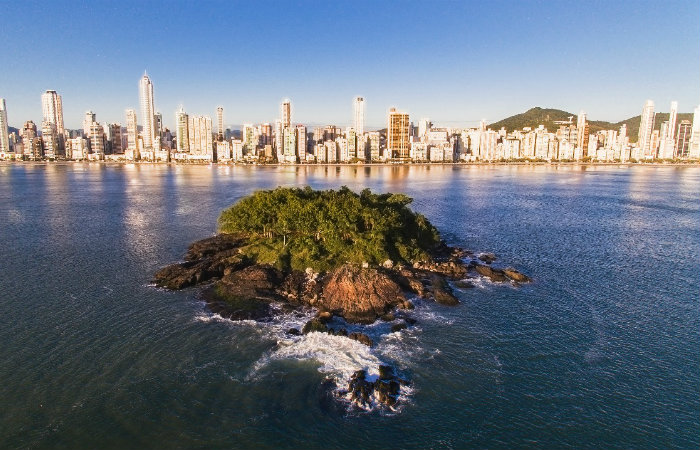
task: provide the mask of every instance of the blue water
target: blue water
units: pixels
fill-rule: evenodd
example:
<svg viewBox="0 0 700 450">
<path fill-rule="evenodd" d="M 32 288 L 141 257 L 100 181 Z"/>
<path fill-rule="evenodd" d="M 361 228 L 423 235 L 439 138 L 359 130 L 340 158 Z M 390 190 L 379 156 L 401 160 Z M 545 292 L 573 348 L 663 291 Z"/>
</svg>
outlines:
<svg viewBox="0 0 700 450">
<path fill-rule="evenodd" d="M 0 448 L 210 448 L 560 448 L 564 449 L 699 448 L 700 437 L 700 167 L 531 166 L 301 167 L 117 166 L 80 164 L 38 165 L 0 165 Z M 255 189 L 279 186 L 348 187 L 406 193 L 414 198 L 413 208 L 427 215 L 451 244 L 496 253 L 501 261 L 534 277 L 534 284 L 517 287 L 479 280 L 476 288 L 457 292 L 462 303 L 454 308 L 419 302 L 416 328 L 383 336 L 372 351 L 348 339 L 326 335 L 288 339 L 282 329 L 302 322 L 304 317 L 284 317 L 274 324 L 233 323 L 210 315 L 193 290 L 166 292 L 148 285 L 155 269 L 181 258 L 189 242 L 213 234 L 219 211 Z M 356 411 L 329 397 L 324 378 L 343 380 L 351 370 L 381 363 L 390 363 L 414 383 L 398 411 Z"/>
</svg>

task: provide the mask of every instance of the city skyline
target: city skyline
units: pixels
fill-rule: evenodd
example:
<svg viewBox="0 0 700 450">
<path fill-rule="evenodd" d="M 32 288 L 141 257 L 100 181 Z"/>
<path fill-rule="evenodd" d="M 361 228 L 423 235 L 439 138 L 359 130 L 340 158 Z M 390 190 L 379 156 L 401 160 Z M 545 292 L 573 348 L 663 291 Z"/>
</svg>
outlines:
<svg viewBox="0 0 700 450">
<path fill-rule="evenodd" d="M 700 7 L 693 1 L 674 5 L 623 3 L 594 5 L 502 2 L 495 4 L 431 3 L 428 9 L 422 3 L 378 4 L 360 3 L 350 11 L 339 4 L 307 4 L 289 6 L 267 3 L 221 5 L 215 18 L 199 5 L 126 5 L 112 6 L 97 2 L 86 8 L 64 3 L 56 5 L 6 5 L 9 17 L 23 18 L 0 32 L 7 46 L 6 69 L 0 73 L 0 96 L 7 99 L 10 126 L 20 127 L 26 119 L 41 124 L 37 94 L 52 89 L 62 94 L 66 128 L 77 129 L 85 111 L 92 110 L 108 122 L 124 121 L 124 109 L 138 109 L 138 97 L 133 94 L 133 72 L 147 72 L 160 86 L 154 107 L 164 115 L 165 125 L 174 128 L 174 114 L 181 103 L 194 113 L 213 117 L 217 105 L 226 109 L 225 126 L 269 121 L 276 116 L 275 107 L 284 96 L 293 99 L 295 121 L 310 124 L 332 123 L 351 126 L 354 117 L 348 111 L 348 99 L 360 95 L 367 99 L 364 112 L 367 129 L 384 127 L 387 109 L 399 105 L 414 117 L 431 117 L 434 122 L 449 125 L 477 126 L 481 118 L 490 123 L 534 106 L 554 107 L 572 111 L 586 110 L 593 119 L 615 121 L 639 114 L 639 105 L 650 97 L 663 106 L 677 99 L 683 111 L 690 111 L 700 100 L 697 63 L 700 53 L 695 43 L 700 27 L 696 20 Z M 107 15 L 116 23 L 133 21 L 133 25 L 118 32 L 80 17 Z M 303 14 L 320 17 L 333 26 L 334 34 L 309 25 L 312 20 Z M 29 70 L 37 54 L 27 48 L 41 49 L 42 61 L 52 70 Z M 72 31 L 60 26 L 62 18 L 81 25 Z M 263 27 L 254 27 L 255 20 L 233 20 L 233 16 L 260 19 Z M 157 46 L 158 56 L 145 50 Z M 38 40 L 48 33 L 56 39 Z"/>
</svg>

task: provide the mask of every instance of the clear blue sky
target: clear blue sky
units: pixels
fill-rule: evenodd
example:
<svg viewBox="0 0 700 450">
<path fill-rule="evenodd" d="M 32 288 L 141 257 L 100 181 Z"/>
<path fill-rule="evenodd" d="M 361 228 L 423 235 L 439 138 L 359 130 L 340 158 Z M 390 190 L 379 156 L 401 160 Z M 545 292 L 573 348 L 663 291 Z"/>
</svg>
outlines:
<svg viewBox="0 0 700 450">
<path fill-rule="evenodd" d="M 620 120 L 640 113 L 644 100 L 652 98 L 660 111 L 667 111 L 670 100 L 678 100 L 681 112 L 690 112 L 700 101 L 700 3 L 696 1 L 390 1 L 337 1 L 215 2 L 211 1 L 27 2 L 2 0 L 0 96 L 6 98 L 10 125 L 19 127 L 24 120 L 41 121 L 40 93 L 51 88 L 62 94 L 66 127 L 80 128 L 85 110 L 94 110 L 99 121 L 124 121 L 125 108 L 138 108 L 138 80 L 146 68 L 154 83 L 156 106 L 170 127 L 179 103 L 190 113 L 215 116 L 216 105 L 224 106 L 226 124 L 274 121 L 281 98 L 292 98 L 294 122 L 348 124 L 351 119 L 351 100 L 356 94 L 366 97 L 368 127 L 382 127 L 389 106 L 408 111 L 413 120 L 429 116 L 437 124 L 469 126 L 484 118 L 492 122 L 535 106 L 561 108 L 575 113 L 585 109 L 591 119 Z"/>
</svg>

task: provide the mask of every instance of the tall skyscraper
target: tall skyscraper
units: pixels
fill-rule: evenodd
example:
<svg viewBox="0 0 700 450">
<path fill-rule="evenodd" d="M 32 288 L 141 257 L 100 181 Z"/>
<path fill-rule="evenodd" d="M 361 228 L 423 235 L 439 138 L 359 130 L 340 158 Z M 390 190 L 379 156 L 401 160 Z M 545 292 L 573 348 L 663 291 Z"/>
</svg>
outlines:
<svg viewBox="0 0 700 450">
<path fill-rule="evenodd" d="M 587 116 L 585 111 L 581 110 L 578 116 L 577 123 L 577 148 L 580 149 L 582 155 L 586 156 L 588 151 L 589 131 L 589 125 L 587 121 Z"/>
<path fill-rule="evenodd" d="M 691 121 L 683 120 L 679 124 L 678 128 L 676 144 L 676 156 L 681 158 L 689 156 L 689 147 L 692 130 L 692 126 L 690 122 Z"/>
<path fill-rule="evenodd" d="M 176 146 L 178 153 L 185 153 L 189 152 L 189 128 L 188 130 L 189 121 L 188 114 L 184 110 L 183 106 L 180 106 L 180 108 L 176 113 Z"/>
<path fill-rule="evenodd" d="M 675 134 L 677 122 L 678 105 L 678 101 L 672 101 L 670 107 L 668 125 L 668 129 L 667 136 L 670 140 L 675 141 Z"/>
<path fill-rule="evenodd" d="M 291 127 L 291 101 L 288 99 L 284 99 L 280 106 L 280 119 L 283 127 Z"/>
<path fill-rule="evenodd" d="M 127 143 L 127 149 L 134 153 L 134 159 L 138 159 L 138 132 L 137 117 L 136 112 L 132 109 L 127 109 L 126 112 Z"/>
<path fill-rule="evenodd" d="M 88 138 L 89 138 L 90 134 L 90 128 L 93 122 L 96 122 L 96 115 L 95 113 L 91 111 L 87 111 L 84 118 L 83 123 L 83 128 L 84 136 Z"/>
<path fill-rule="evenodd" d="M 208 159 L 213 159 L 213 145 L 212 122 L 211 118 L 207 116 L 189 116 L 188 121 L 189 147 L 190 154 L 202 157 L 206 157 Z"/>
<path fill-rule="evenodd" d="M 55 125 L 57 133 L 62 137 L 65 133 L 62 106 L 62 100 L 60 94 L 59 96 L 55 90 L 48 90 L 41 95 L 42 103 L 43 121 L 51 123 Z"/>
<path fill-rule="evenodd" d="M 0 98 L 0 153 L 6 153 L 10 151 L 9 144 L 9 140 L 8 121 L 7 116 L 6 103 L 4 98 Z"/>
<path fill-rule="evenodd" d="M 218 108 L 217 106 L 217 141 L 223 141 L 224 139 L 223 115 L 223 107 L 219 106 Z"/>
<path fill-rule="evenodd" d="M 423 118 L 419 120 L 419 129 L 418 134 L 420 138 L 424 138 L 427 134 L 431 127 L 432 126 L 429 118 Z"/>
<path fill-rule="evenodd" d="M 696 158 L 700 157 L 700 105 L 694 109 L 694 111 L 690 143 L 689 146 L 689 158 Z"/>
<path fill-rule="evenodd" d="M 362 135 L 364 132 L 364 124 L 365 120 L 364 116 L 365 110 L 365 102 L 363 97 L 358 96 L 354 98 L 353 104 L 354 110 L 354 114 L 353 127 L 358 135 Z"/>
<path fill-rule="evenodd" d="M 639 131 L 638 140 L 638 145 L 640 149 L 641 156 L 646 158 L 656 156 L 652 154 L 652 134 L 654 127 L 654 120 L 655 116 L 654 111 L 654 102 L 651 100 L 647 100 L 642 111 Z"/>
<path fill-rule="evenodd" d="M 409 143 L 410 129 L 409 114 L 396 111 L 396 108 L 391 108 L 388 115 L 387 132 L 387 147 L 390 157 L 394 158 L 407 159 L 410 155 L 410 141 Z"/>
<path fill-rule="evenodd" d="M 146 73 L 144 73 L 139 82 L 139 94 L 141 114 L 143 122 L 142 132 L 144 149 L 151 150 L 154 146 L 154 140 L 156 136 L 155 116 L 154 111 L 154 102 L 153 85 L 150 79 Z"/>
</svg>

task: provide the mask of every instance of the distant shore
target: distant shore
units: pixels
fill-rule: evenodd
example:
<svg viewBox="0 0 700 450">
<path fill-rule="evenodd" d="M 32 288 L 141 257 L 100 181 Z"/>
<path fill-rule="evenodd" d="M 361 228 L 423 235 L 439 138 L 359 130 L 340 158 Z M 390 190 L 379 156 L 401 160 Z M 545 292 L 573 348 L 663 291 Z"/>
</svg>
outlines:
<svg viewBox="0 0 700 450">
<path fill-rule="evenodd" d="M 569 161 L 564 162 L 554 161 L 510 161 L 432 162 L 392 163 L 388 162 L 366 163 L 254 163 L 216 162 L 162 162 L 140 161 L 67 161 L 30 161 L 0 160 L 0 165 L 81 165 L 85 164 L 94 165 L 150 165 L 188 166 L 255 167 L 394 167 L 405 167 L 418 166 L 422 167 L 441 166 L 574 166 L 700 166 L 700 160 L 679 161 L 667 162 L 660 161 L 640 162 L 621 162 Z"/>
</svg>

